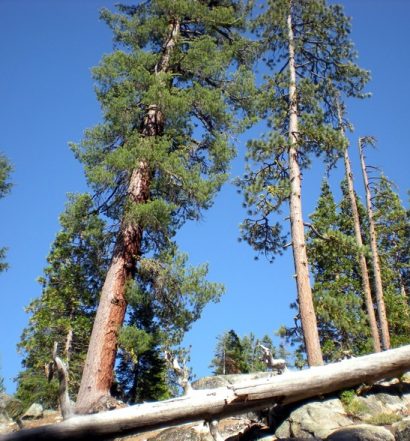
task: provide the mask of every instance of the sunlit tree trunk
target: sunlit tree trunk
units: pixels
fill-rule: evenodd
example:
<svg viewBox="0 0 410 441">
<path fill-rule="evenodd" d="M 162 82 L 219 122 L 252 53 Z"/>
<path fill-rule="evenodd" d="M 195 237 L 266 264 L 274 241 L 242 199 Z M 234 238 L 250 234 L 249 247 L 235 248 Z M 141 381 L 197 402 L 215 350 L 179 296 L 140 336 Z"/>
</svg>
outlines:
<svg viewBox="0 0 410 441">
<path fill-rule="evenodd" d="M 369 223 L 370 240 L 374 277 L 375 290 L 381 335 L 382 350 L 390 349 L 390 338 L 386 310 L 384 300 L 382 280 L 379 255 L 377 243 L 377 239 L 374 222 L 370 190 L 363 149 L 363 138 L 359 138 L 359 149 L 361 165 L 366 195 L 367 212 Z"/>
<path fill-rule="evenodd" d="M 93 405 L 101 398 L 110 394 L 110 390 L 113 380 L 113 371 L 116 357 L 118 333 L 124 321 L 127 305 L 125 294 L 127 282 L 133 278 L 135 271 L 136 260 L 140 253 L 143 230 L 139 225 L 132 224 L 123 218 L 117 238 L 111 263 L 102 290 L 99 304 L 91 336 L 76 406 L 76 413 L 87 413 L 92 411 Z M 149 199 L 150 173 L 150 167 L 147 161 L 140 161 L 138 165 L 133 171 L 130 178 L 127 193 L 131 202 L 138 204 L 144 204 Z M 163 133 L 164 117 L 157 105 L 150 105 L 147 112 L 141 131 L 142 135 L 154 137 Z M 164 45 L 161 58 L 155 70 L 156 74 L 167 72 L 171 54 L 179 34 L 179 22 L 176 20 L 171 23 L 168 38 Z"/>
<path fill-rule="evenodd" d="M 381 350 L 379 333 L 371 293 L 367 264 L 365 256 L 363 252 L 363 243 L 360 225 L 360 221 L 354 189 L 353 182 L 353 174 L 351 169 L 351 165 L 347 146 L 344 151 L 344 157 L 345 173 L 348 186 L 348 191 L 352 212 L 355 236 L 356 243 L 359 249 L 359 253 L 358 258 L 359 262 L 363 293 L 372 337 L 373 346 L 374 352 L 380 352 Z M 340 105 L 338 102 L 338 113 L 340 129 L 343 135 L 345 135 L 343 125 Z"/>
<path fill-rule="evenodd" d="M 310 281 L 303 219 L 302 212 L 301 189 L 301 173 L 298 161 L 298 113 L 296 79 L 294 39 L 292 25 L 292 1 L 290 0 L 290 11 L 288 18 L 289 60 L 289 139 L 290 143 L 289 152 L 290 194 L 290 212 L 291 236 L 298 295 L 299 308 L 304 339 L 308 362 L 310 366 L 314 366 L 323 364 L 323 360 L 320 343 Z"/>
</svg>

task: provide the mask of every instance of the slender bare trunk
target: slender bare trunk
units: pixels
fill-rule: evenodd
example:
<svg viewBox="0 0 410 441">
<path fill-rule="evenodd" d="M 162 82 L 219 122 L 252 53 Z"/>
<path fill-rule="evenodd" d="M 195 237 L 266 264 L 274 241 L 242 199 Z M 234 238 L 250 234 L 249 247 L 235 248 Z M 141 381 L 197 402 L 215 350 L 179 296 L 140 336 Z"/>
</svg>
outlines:
<svg viewBox="0 0 410 441">
<path fill-rule="evenodd" d="M 110 394 L 110 389 L 113 379 L 113 371 L 116 357 L 118 333 L 124 321 L 127 305 L 125 294 L 127 282 L 133 278 L 135 270 L 136 260 L 140 253 L 143 231 L 141 227 L 123 219 L 117 238 L 112 260 L 105 279 L 96 316 L 93 327 L 76 405 L 76 413 L 89 413 L 99 399 Z M 129 182 L 127 194 L 131 202 L 138 204 L 145 204 L 149 198 L 150 176 L 150 167 L 147 161 L 141 160 L 132 173 Z M 164 117 L 158 106 L 153 104 L 149 106 L 141 131 L 144 136 L 157 136 L 162 133 L 164 124 Z M 172 21 L 170 25 L 170 30 L 168 38 L 164 45 L 162 56 L 155 70 L 156 74 L 163 73 L 168 70 L 171 53 L 179 33 L 179 21 Z"/>
<path fill-rule="evenodd" d="M 292 6 L 292 1 L 290 0 L 290 12 L 288 18 L 289 60 L 289 72 L 290 76 L 289 81 L 289 137 L 290 141 L 289 154 L 289 163 L 291 194 L 290 195 L 290 216 L 292 245 L 296 277 L 300 315 L 308 362 L 310 366 L 323 365 L 323 360 L 317 326 L 316 314 L 314 309 L 312 292 L 310 284 L 309 272 L 302 212 L 301 189 L 301 173 L 298 161 L 298 117 L 297 113 L 298 109 L 297 100 L 294 41 L 291 10 Z"/>
<path fill-rule="evenodd" d="M 344 161 L 346 178 L 348 186 L 348 191 L 351 207 L 354 226 L 355 237 L 356 243 L 359 249 L 359 263 L 362 282 L 362 287 L 372 338 L 374 352 L 380 352 L 381 350 L 379 333 L 371 293 L 368 270 L 365 256 L 362 250 L 363 248 L 363 243 L 360 225 L 360 222 L 353 182 L 353 172 L 352 174 L 350 159 L 348 153 L 348 148 L 346 148 L 344 152 Z M 340 129 L 343 135 L 345 137 L 340 104 L 338 104 L 338 113 Z"/>
<path fill-rule="evenodd" d="M 406 292 L 405 287 L 403 283 L 401 276 L 400 279 L 400 291 L 401 295 L 406 302 L 407 305 L 407 303 L 408 297 Z"/>
<path fill-rule="evenodd" d="M 68 369 L 71 359 L 71 358 L 73 347 L 73 330 L 71 326 L 71 324 L 66 335 L 65 347 L 65 351 L 66 365 Z M 72 313 L 71 315 L 70 313 L 70 321 L 74 318 Z"/>
<path fill-rule="evenodd" d="M 388 327 L 388 323 L 384 299 L 379 255 L 377 243 L 377 239 L 374 222 L 370 190 L 364 155 L 363 150 L 362 139 L 359 137 L 359 152 L 366 196 L 367 213 L 369 222 L 370 239 L 374 277 L 375 290 L 381 335 L 381 342 L 383 350 L 390 349 L 390 336 Z"/>
</svg>

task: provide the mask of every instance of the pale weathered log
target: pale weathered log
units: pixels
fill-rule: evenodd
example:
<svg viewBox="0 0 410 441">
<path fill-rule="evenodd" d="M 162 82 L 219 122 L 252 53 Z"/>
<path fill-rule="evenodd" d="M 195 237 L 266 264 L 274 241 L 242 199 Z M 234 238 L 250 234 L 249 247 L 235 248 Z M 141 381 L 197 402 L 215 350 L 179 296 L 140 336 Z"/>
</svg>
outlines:
<svg viewBox="0 0 410 441">
<path fill-rule="evenodd" d="M 268 407 L 274 404 L 288 404 L 307 398 L 332 392 L 365 383 L 371 384 L 380 379 L 397 376 L 410 370 L 410 345 L 398 349 L 346 360 L 332 364 L 295 372 L 288 372 L 283 375 L 249 381 L 211 390 L 196 390 L 190 395 L 160 402 L 148 403 L 88 416 L 77 416 L 58 424 L 20 431 L 1 438 L 2 441 L 45 440 L 105 439 L 110 437 L 149 430 L 160 427 L 169 426 L 191 421 L 206 420 L 210 421 L 247 410 Z"/>
</svg>

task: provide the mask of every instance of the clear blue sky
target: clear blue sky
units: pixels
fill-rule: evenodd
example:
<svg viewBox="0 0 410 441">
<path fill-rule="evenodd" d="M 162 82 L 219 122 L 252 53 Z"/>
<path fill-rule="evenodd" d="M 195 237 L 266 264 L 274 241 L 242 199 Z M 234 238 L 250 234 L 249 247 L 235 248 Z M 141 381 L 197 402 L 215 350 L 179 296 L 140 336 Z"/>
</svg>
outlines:
<svg viewBox="0 0 410 441">
<path fill-rule="evenodd" d="M 59 228 L 58 217 L 64 207 L 67 192 L 84 192 L 85 186 L 81 168 L 66 145 L 70 141 L 79 141 L 85 128 L 92 126 L 100 120 L 100 110 L 94 95 L 90 69 L 112 48 L 110 31 L 98 18 L 99 8 L 113 6 L 116 2 L 109 0 L 0 0 L 1 57 L 0 84 L 0 150 L 9 157 L 15 168 L 12 193 L 0 202 L 0 246 L 8 246 L 9 271 L 0 275 L 0 345 L 1 371 L 9 393 L 15 389 L 13 380 L 20 368 L 20 358 L 15 349 L 21 333 L 28 320 L 24 307 L 42 291 L 35 279 L 41 275 L 50 246 Z M 277 259 L 274 264 L 253 260 L 253 252 L 244 244 L 237 243 L 238 227 L 242 217 L 241 201 L 232 185 L 227 185 L 199 224 L 187 224 L 179 235 L 180 247 L 189 253 L 194 264 L 205 262 L 210 264 L 210 279 L 224 283 L 228 292 L 219 304 L 209 306 L 186 338 L 186 344 L 192 344 L 192 365 L 197 376 L 207 375 L 217 336 L 226 330 L 235 329 L 240 336 L 252 331 L 258 336 L 273 334 L 281 324 L 292 324 L 293 313 L 288 306 L 295 298 L 295 291 L 291 253 Z M 345 10 L 353 19 L 353 37 L 359 52 L 361 65 L 371 70 L 373 79 L 369 87 L 374 94 L 372 99 L 349 106 L 349 114 L 356 128 L 352 153 L 357 186 L 360 193 L 362 186 L 358 168 L 356 144 L 357 136 L 374 134 L 379 142 L 379 149 L 368 154 L 369 163 L 382 167 L 387 175 L 397 183 L 403 200 L 409 185 L 409 141 L 408 137 L 410 85 L 407 77 L 410 71 L 409 32 L 410 4 L 409 0 L 344 0 Z M 304 175 L 304 210 L 306 218 L 313 209 L 323 171 L 319 163 Z M 254 130 L 238 141 L 239 155 L 232 168 L 232 177 L 241 173 L 245 138 L 259 135 Z M 341 168 L 331 178 L 336 184 L 341 175 Z"/>
</svg>

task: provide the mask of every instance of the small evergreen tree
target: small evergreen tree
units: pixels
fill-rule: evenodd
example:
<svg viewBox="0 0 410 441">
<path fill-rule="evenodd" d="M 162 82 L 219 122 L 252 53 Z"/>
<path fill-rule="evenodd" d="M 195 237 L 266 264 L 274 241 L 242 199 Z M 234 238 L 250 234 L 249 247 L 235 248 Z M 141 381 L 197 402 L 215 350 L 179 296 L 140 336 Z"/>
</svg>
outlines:
<svg viewBox="0 0 410 441">
<path fill-rule="evenodd" d="M 285 359 L 288 355 L 282 346 L 278 349 L 274 347 L 273 343 L 270 337 L 266 335 L 260 340 L 252 333 L 242 338 L 239 337 L 234 330 L 230 330 L 217 338 L 217 343 L 214 357 L 210 365 L 215 375 L 220 375 L 246 373 L 265 371 L 268 369 L 267 365 L 264 361 L 263 352 L 260 345 L 262 345 L 270 350 L 274 358 L 278 356 Z"/>
<path fill-rule="evenodd" d="M 348 355 L 360 355 L 369 351 L 369 334 L 366 316 L 363 307 L 360 278 L 357 269 L 357 247 L 349 232 L 344 227 L 352 217 L 344 209 L 349 206 L 344 202 L 339 213 L 327 181 L 324 181 L 315 212 L 310 216 L 313 228 L 308 237 L 308 255 L 310 259 L 314 283 L 313 287 L 314 299 L 318 320 L 319 333 L 325 361 L 336 361 Z"/>
<path fill-rule="evenodd" d="M 10 163 L 5 156 L 0 154 L 0 199 L 6 195 L 10 191 L 11 187 L 10 176 L 12 169 Z M 5 271 L 8 267 L 7 263 L 5 262 L 6 252 L 7 249 L 3 247 L 0 247 L 0 272 Z"/>
<path fill-rule="evenodd" d="M 378 240 L 378 245 L 384 291 L 391 338 L 393 347 L 410 343 L 410 322 L 409 283 L 410 263 L 408 250 L 410 249 L 410 222 L 409 213 L 403 206 L 398 196 L 393 190 L 391 183 L 383 174 L 375 185 L 373 203 L 375 224 Z"/>
<path fill-rule="evenodd" d="M 324 358 L 328 362 L 339 360 L 352 355 L 360 355 L 371 352 L 371 338 L 367 318 L 367 314 L 363 299 L 361 272 L 357 264 L 358 253 L 367 251 L 358 248 L 354 235 L 354 221 L 352 215 L 350 198 L 346 180 L 341 182 L 342 198 L 340 204 L 336 204 L 327 180 L 323 180 L 321 191 L 315 211 L 310 217 L 312 222 L 307 238 L 308 254 L 311 265 L 311 272 L 314 279 L 313 290 L 314 300 L 317 316 L 320 340 Z M 299 318 L 297 314 L 294 327 L 283 327 L 280 332 L 292 346 L 296 346 L 295 355 L 297 367 L 303 367 L 306 363 L 303 352 L 303 343 Z M 369 237 L 365 233 L 367 226 L 365 209 L 356 195 L 356 202 L 365 240 Z M 292 308 L 297 309 L 297 305 L 293 304 Z"/>
<path fill-rule="evenodd" d="M 248 368 L 246 365 L 242 344 L 240 339 L 234 330 L 231 330 L 226 332 L 217 338 L 217 344 L 215 352 L 215 356 L 211 363 L 214 375 L 222 375 L 244 373 L 248 373 Z"/>
<path fill-rule="evenodd" d="M 93 201 L 88 195 L 71 196 L 65 212 L 60 216 L 61 230 L 56 237 L 47 260 L 48 264 L 44 271 L 44 276 L 38 279 L 42 286 L 42 295 L 30 303 L 26 310 L 31 315 L 28 326 L 24 329 L 18 348 L 23 354 L 23 370 L 18 377 L 17 397 L 27 405 L 38 402 L 47 408 L 56 407 L 58 400 L 58 385 L 55 381 L 48 383 L 45 368 L 51 360 L 54 342 L 59 343 L 59 354 L 68 366 L 70 394 L 74 398 L 78 390 L 89 337 L 104 273 L 107 266 L 107 237 L 104 231 L 104 224 L 96 214 L 88 214 Z"/>
<path fill-rule="evenodd" d="M 204 307 L 209 301 L 218 299 L 223 291 L 222 285 L 207 282 L 206 277 L 208 270 L 207 266 L 191 267 L 187 266 L 187 256 L 179 253 L 175 247 L 174 254 L 159 255 L 156 259 L 141 259 L 135 283 L 129 286 L 126 297 L 130 307 L 128 319 L 119 336 L 120 362 L 117 372 L 119 382 L 125 390 L 125 399 L 130 402 L 152 401 L 169 397 L 173 392 L 170 375 L 164 357 L 164 351 L 179 346 L 185 334 L 190 328 L 193 322 L 199 318 Z"/>
<path fill-rule="evenodd" d="M 5 391 L 4 379 L 2 375 L 0 374 L 0 393 L 4 393 Z M 1 363 L 0 365 L 0 371 L 1 373 Z"/>
</svg>

